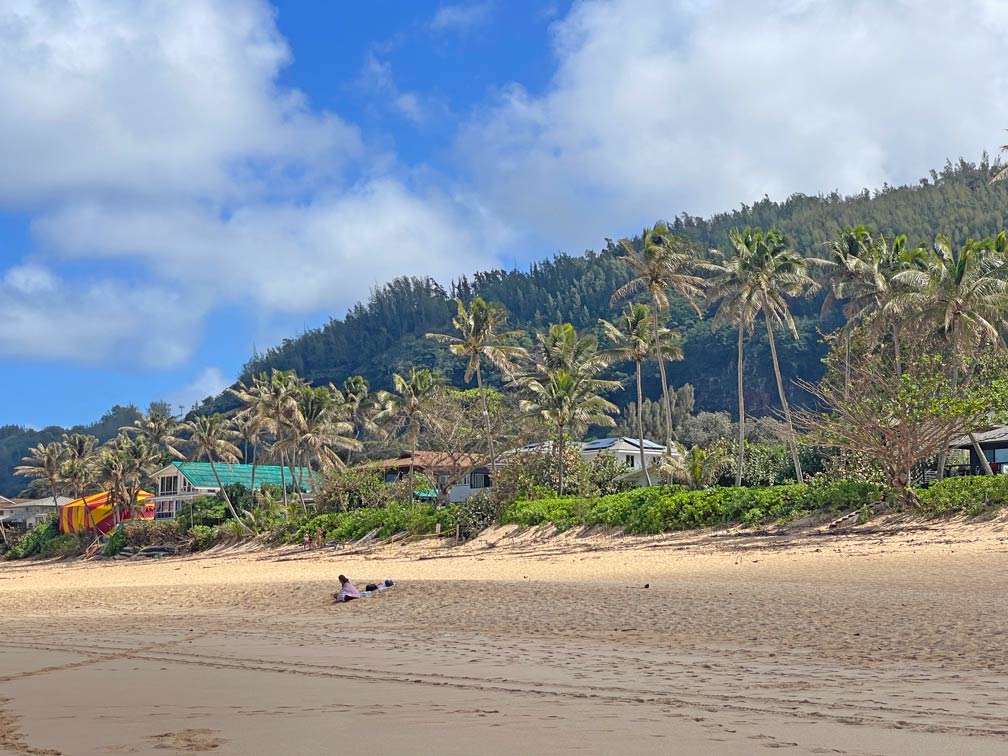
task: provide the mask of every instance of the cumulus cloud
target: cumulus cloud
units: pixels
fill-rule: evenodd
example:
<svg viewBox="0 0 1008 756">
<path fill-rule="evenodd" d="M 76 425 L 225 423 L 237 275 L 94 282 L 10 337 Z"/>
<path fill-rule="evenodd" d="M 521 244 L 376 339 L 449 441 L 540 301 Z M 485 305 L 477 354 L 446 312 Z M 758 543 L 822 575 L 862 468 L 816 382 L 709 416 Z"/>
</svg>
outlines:
<svg viewBox="0 0 1008 756">
<path fill-rule="evenodd" d="M 89 281 L 67 281 L 36 265 L 11 268 L 0 282 L 0 354 L 28 355 L 43 359 L 68 359 L 89 366 L 135 365 L 157 369 L 175 367 L 184 361 L 198 337 L 209 304 L 194 296 L 182 297 L 170 290 L 113 279 L 100 279 Z"/>
<path fill-rule="evenodd" d="M 352 303 L 372 285 L 405 273 L 452 276 L 477 264 L 465 203 L 446 193 L 415 189 L 392 155 L 370 148 L 357 128 L 334 113 L 315 110 L 302 92 L 279 85 L 277 76 L 292 54 L 276 27 L 274 10 L 266 0 L 157 0 L 139 5 L 129 0 L 12 1 L 0 7 L 0 99 L 9 105 L 0 111 L 0 206 L 31 217 L 33 247 L 29 259 L 0 265 L 0 354 L 156 369 L 184 364 L 196 345 L 204 318 L 222 304 L 246 307 L 267 320 L 272 313 L 337 310 Z M 412 120 L 424 116 L 419 96 L 396 91 L 395 107 Z M 93 262 L 108 273 L 80 279 Z"/>
<path fill-rule="evenodd" d="M 552 27 L 557 68 L 545 92 L 529 93 L 517 83 L 501 90 L 494 105 L 477 114 L 459 133 L 458 148 L 490 207 L 530 236 L 578 251 L 616 233 L 631 233 L 645 223 L 685 211 L 703 215 L 768 195 L 781 199 L 793 192 L 845 191 L 914 180 L 949 157 L 972 156 L 997 145 L 1008 118 L 1003 40 L 1008 30 L 1008 5 L 981 0 L 910 2 L 778 0 L 750 3 L 721 1 L 668 3 L 664 0 L 584 0 Z"/>
<path fill-rule="evenodd" d="M 35 232 L 42 246 L 63 257 L 79 259 L 112 258 L 142 259 L 163 280 L 188 291 L 202 290 L 219 303 L 242 303 L 276 312 L 309 312 L 337 302 L 353 302 L 372 285 L 398 275 L 429 275 L 446 279 L 477 264 L 475 239 L 465 228 L 475 210 L 463 208 L 450 198 L 418 195 L 392 179 L 374 180 L 337 194 L 323 194 L 307 204 L 275 203 L 239 207 L 225 217 L 197 204 L 156 207 L 90 202 L 65 207 L 36 221 Z"/>
</svg>

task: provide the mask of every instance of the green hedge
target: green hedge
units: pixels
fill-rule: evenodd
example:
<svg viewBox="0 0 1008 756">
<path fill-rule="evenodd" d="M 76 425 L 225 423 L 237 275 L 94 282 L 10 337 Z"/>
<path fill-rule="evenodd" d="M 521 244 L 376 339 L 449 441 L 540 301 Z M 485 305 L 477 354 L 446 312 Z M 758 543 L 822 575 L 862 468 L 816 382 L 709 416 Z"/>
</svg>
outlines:
<svg viewBox="0 0 1008 756">
<path fill-rule="evenodd" d="M 970 476 L 947 478 L 917 492 L 920 500 L 919 507 L 926 515 L 935 516 L 962 514 L 968 516 L 976 516 L 1008 505 L 1008 475 L 995 475 L 993 476 Z"/>
<path fill-rule="evenodd" d="M 14 543 L 5 556 L 11 559 L 17 559 L 40 555 L 46 547 L 49 542 L 59 537 L 57 518 L 55 514 L 48 516 Z"/>
<path fill-rule="evenodd" d="M 317 529 L 321 529 L 327 540 L 347 541 L 358 539 L 376 529 L 380 538 L 386 538 L 396 533 L 404 531 L 414 534 L 434 533 L 439 522 L 443 531 L 456 528 L 456 515 L 454 507 L 436 509 L 430 505 L 403 506 L 395 503 L 379 508 L 363 508 L 340 513 L 317 514 L 306 522 L 297 523 L 274 534 L 274 538 L 282 542 L 296 543 L 301 541 L 306 532 L 312 540 Z"/>
<path fill-rule="evenodd" d="M 736 488 L 718 487 L 697 491 L 692 491 L 677 487 L 650 487 L 598 498 L 560 497 L 517 502 L 506 508 L 501 517 L 501 523 L 530 526 L 549 522 L 562 530 L 577 526 L 603 525 L 622 528 L 629 533 L 644 534 L 739 523 L 751 526 L 790 521 L 815 513 L 832 514 L 850 511 L 877 501 L 883 496 L 882 488 L 873 484 L 849 481 L 827 484 L 793 484 L 759 488 Z"/>
</svg>

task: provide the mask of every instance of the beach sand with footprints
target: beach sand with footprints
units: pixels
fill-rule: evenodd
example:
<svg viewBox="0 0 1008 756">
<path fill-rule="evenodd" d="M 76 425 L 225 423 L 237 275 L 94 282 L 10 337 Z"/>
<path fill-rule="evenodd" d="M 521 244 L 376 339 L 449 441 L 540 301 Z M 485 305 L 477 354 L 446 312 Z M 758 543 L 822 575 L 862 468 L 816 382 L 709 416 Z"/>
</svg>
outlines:
<svg viewBox="0 0 1008 756">
<path fill-rule="evenodd" d="M 226 754 L 528 754 L 809 753 L 832 754 L 1002 754 L 1008 752 L 1008 532 L 1003 521 L 975 524 L 898 521 L 841 534 L 813 530 L 776 534 L 733 532 L 638 538 L 497 529 L 460 548 L 436 540 L 379 547 L 366 551 L 243 550 L 146 562 L 0 563 L 0 754 L 153 754 L 210 752 Z M 385 594 L 339 607 L 330 602 L 340 571 L 362 584 L 392 576 L 398 586 Z"/>
</svg>

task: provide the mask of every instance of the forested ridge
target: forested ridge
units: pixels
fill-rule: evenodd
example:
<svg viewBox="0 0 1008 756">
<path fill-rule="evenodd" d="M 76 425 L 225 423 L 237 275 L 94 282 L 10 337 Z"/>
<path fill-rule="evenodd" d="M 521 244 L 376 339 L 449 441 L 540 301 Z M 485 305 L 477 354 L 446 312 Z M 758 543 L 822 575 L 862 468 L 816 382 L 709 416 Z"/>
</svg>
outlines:
<svg viewBox="0 0 1008 756">
<path fill-rule="evenodd" d="M 241 379 L 269 369 L 293 370 L 313 384 L 340 383 L 349 375 L 363 375 L 375 389 L 388 387 L 392 373 L 416 365 L 437 369 L 455 386 L 463 386 L 463 366 L 442 347 L 424 337 L 424 333 L 450 331 L 454 295 L 468 301 L 477 296 L 503 305 L 509 313 L 509 327 L 527 331 L 527 346 L 532 345 L 532 334 L 553 323 L 572 322 L 578 329 L 597 330 L 599 318 L 612 318 L 611 294 L 631 278 L 617 245 L 611 241 L 604 249 L 579 256 L 562 254 L 524 270 L 481 272 L 444 285 L 429 279 L 398 278 L 372 292 L 367 301 L 355 305 L 345 316 L 253 357 L 244 367 Z M 888 235 L 905 234 L 911 244 L 931 241 L 936 233 L 946 234 L 954 243 L 994 234 L 1007 226 L 1008 200 L 1006 184 L 990 184 L 992 168 L 986 157 L 978 164 L 950 163 L 913 186 L 889 187 L 852 195 L 793 196 L 780 203 L 769 199 L 706 219 L 683 215 L 669 221 L 673 230 L 704 248 L 724 248 L 729 230 L 749 226 L 779 229 L 801 255 L 816 256 L 842 227 L 863 225 Z M 693 383 L 698 410 L 731 410 L 735 402 L 735 334 L 731 329 L 714 331 L 682 302 L 672 302 L 667 322 L 681 331 L 684 360 L 671 365 L 670 380 L 674 385 Z M 803 393 L 793 384 L 794 379 L 815 380 L 822 374 L 821 360 L 826 351 L 818 332 L 832 330 L 840 321 L 838 312 L 820 321 L 821 297 L 793 303 L 800 340 L 782 336 L 778 341 L 781 368 L 793 399 L 801 402 Z M 765 333 L 757 329 L 747 343 L 745 361 L 747 409 L 754 415 L 765 414 L 774 405 L 776 393 Z M 0 494 L 16 495 L 26 484 L 11 471 L 30 446 L 58 438 L 65 429 L 53 427 L 38 431 L 9 426 L 0 428 Z M 137 417 L 135 409 L 116 407 L 94 426 L 74 429 L 104 439 Z M 197 411 L 225 411 L 236 405 L 238 400 L 226 394 L 206 400 Z M 645 393 L 653 397 L 659 392 L 654 364 L 645 373 Z M 624 381 L 624 393 L 609 397 L 621 406 L 631 400 L 632 381 Z M 615 372 L 613 377 L 624 378 L 630 374 Z"/>
</svg>

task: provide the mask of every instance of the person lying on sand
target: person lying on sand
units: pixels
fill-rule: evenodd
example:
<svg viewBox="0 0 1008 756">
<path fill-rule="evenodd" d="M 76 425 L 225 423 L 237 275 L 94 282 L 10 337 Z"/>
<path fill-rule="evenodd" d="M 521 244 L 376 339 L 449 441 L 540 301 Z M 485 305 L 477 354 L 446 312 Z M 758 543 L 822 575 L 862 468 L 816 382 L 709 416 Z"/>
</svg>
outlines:
<svg viewBox="0 0 1008 756">
<path fill-rule="evenodd" d="M 340 591 L 333 595 L 337 603 L 344 603 L 352 600 L 359 599 L 361 595 L 358 589 L 349 581 L 347 577 L 343 575 L 339 575 L 339 579 L 341 586 Z"/>
</svg>

